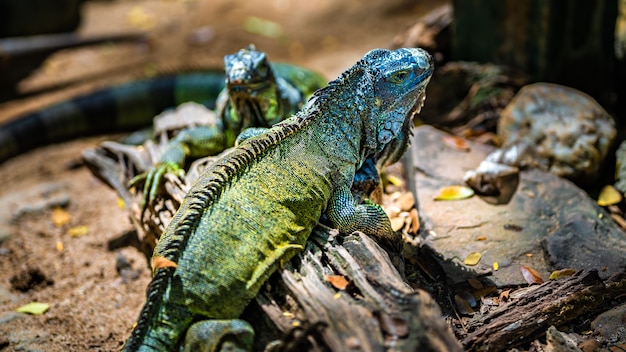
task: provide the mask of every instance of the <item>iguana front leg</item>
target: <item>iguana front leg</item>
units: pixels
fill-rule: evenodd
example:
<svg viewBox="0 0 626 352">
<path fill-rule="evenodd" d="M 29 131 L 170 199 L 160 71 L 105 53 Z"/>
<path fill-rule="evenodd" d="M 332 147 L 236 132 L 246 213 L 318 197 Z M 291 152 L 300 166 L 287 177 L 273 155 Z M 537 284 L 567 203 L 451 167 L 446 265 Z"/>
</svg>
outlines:
<svg viewBox="0 0 626 352">
<path fill-rule="evenodd" d="M 331 197 L 326 213 L 333 226 L 343 233 L 351 233 L 355 231 L 360 231 L 368 234 L 391 239 L 396 239 L 389 218 L 380 205 L 367 200 L 362 204 L 357 204 L 349 186 L 345 185 L 337 188 Z"/>
<path fill-rule="evenodd" d="M 218 126 L 214 125 L 210 126 L 200 126 L 180 131 L 173 139 L 169 141 L 158 163 L 151 168 L 150 170 L 135 177 L 130 182 L 130 187 L 135 186 L 144 181 L 144 199 L 142 202 L 142 214 L 147 205 L 151 203 L 155 200 L 162 182 L 164 175 L 168 173 L 177 175 L 182 178 L 185 174 L 184 167 L 186 158 L 191 157 L 191 158 L 217 154 L 225 149 L 224 134 Z"/>
</svg>

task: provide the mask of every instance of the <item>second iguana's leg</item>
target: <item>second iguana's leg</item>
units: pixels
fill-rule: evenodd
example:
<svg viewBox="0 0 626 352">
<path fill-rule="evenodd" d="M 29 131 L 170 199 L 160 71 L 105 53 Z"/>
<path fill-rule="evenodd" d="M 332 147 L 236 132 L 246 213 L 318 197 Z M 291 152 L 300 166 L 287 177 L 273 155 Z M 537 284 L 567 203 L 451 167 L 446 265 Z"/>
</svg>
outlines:
<svg viewBox="0 0 626 352">
<path fill-rule="evenodd" d="M 334 191 L 326 211 L 326 215 L 333 225 L 343 233 L 351 233 L 355 231 L 361 231 L 367 234 L 395 239 L 394 233 L 391 227 L 390 220 L 380 205 L 367 201 L 362 204 L 357 204 L 355 199 L 347 185 L 343 185 Z"/>
<path fill-rule="evenodd" d="M 170 173 L 176 174 L 181 177 L 184 176 L 184 168 L 185 160 L 189 157 L 198 157 L 214 155 L 225 149 L 223 131 L 217 126 L 199 126 L 184 130 L 177 134 L 173 139 L 169 141 L 158 163 L 148 171 L 135 177 L 130 182 L 131 187 L 142 181 L 145 181 L 143 190 L 144 192 L 144 200 L 142 206 L 142 213 L 147 204 L 153 202 L 156 197 L 163 178 L 165 174 Z"/>
<path fill-rule="evenodd" d="M 183 346 L 185 352 L 197 351 L 204 352 L 227 352 L 248 352 L 252 350 L 254 338 L 254 331 L 250 324 L 242 320 L 235 319 L 233 320 L 206 320 L 195 323 L 188 329 Z"/>
</svg>

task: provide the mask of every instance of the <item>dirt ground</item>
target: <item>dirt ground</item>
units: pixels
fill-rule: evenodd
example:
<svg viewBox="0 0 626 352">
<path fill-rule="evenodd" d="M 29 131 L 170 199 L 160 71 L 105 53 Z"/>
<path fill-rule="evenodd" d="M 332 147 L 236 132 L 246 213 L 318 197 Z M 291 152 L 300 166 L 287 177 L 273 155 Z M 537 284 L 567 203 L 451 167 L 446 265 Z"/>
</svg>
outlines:
<svg viewBox="0 0 626 352">
<path fill-rule="evenodd" d="M 0 220 L 11 223 L 0 229 L 0 351 L 44 351 L 119 350 L 127 337 L 142 305 L 150 273 L 143 256 L 134 248 L 107 250 L 107 243 L 132 229 L 124 210 L 119 207 L 115 193 L 100 182 L 84 167 L 76 166 L 81 150 L 112 136 L 102 136 L 40 148 L 0 164 L 0 197 L 5 200 L 0 211 Z M 445 1 L 378 0 L 374 1 L 347 0 L 340 2 L 330 0 L 312 1 L 267 0 L 254 2 L 225 0 L 152 0 L 140 1 L 119 0 L 107 2 L 87 2 L 84 7 L 84 23 L 79 32 L 85 34 L 110 34 L 147 29 L 150 34 L 150 42 L 99 46 L 63 51 L 51 57 L 40 70 L 21 84 L 26 91 L 66 82 L 78 83 L 67 89 L 40 97 L 0 104 L 0 123 L 26 111 L 43 107 L 47 103 L 144 74 L 155 67 L 159 70 L 175 70 L 179 67 L 221 65 L 223 55 L 234 52 L 250 43 L 267 52 L 271 60 L 296 63 L 315 69 L 332 79 L 372 48 L 390 46 L 394 36 L 424 13 Z M 283 30 L 276 39 L 246 31 L 244 25 L 252 16 L 278 23 Z M 15 313 L 16 308 L 33 301 L 50 303 L 50 310 L 40 316 Z M 70 217 L 69 222 L 59 226 L 54 223 L 54 205 L 62 205 Z M 116 271 L 116 260 L 121 254 L 139 274 L 135 280 L 131 271 Z M 70 231 L 81 226 L 86 226 L 86 234 L 71 236 Z M 194 33 L 206 41 L 190 44 L 189 36 Z"/>
</svg>

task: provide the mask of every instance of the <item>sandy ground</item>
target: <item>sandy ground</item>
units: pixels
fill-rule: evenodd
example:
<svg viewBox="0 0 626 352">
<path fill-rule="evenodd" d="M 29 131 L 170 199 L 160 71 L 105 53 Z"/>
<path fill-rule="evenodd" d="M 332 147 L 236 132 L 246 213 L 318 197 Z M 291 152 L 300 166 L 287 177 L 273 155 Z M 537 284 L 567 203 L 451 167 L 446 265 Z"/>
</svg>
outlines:
<svg viewBox="0 0 626 352">
<path fill-rule="evenodd" d="M 107 242 L 132 229 L 123 209 L 118 207 L 115 193 L 102 184 L 83 167 L 75 167 L 82 149 L 95 145 L 109 136 L 83 139 L 42 148 L 22 155 L 0 165 L 0 220 L 4 226 L 0 228 L 0 350 L 57 351 L 118 350 L 128 335 L 141 307 L 150 273 L 141 254 L 133 248 L 107 250 Z M 34 75 L 23 82 L 22 88 L 27 91 L 65 82 L 79 82 L 70 88 L 41 97 L 0 104 L 0 123 L 26 111 L 39 108 L 50 102 L 93 89 L 144 75 L 152 69 L 164 70 L 221 64 L 223 55 L 234 52 L 250 43 L 267 52 L 271 60 L 292 62 L 318 70 L 332 79 L 374 47 L 390 47 L 393 37 L 421 15 L 444 1 L 427 1 L 419 2 L 395 0 L 299 1 L 280 0 L 250 1 L 213 0 L 155 0 L 141 1 L 120 0 L 109 2 L 87 2 L 84 8 L 83 34 L 110 34 L 147 29 L 151 39 L 146 43 L 107 45 L 64 51 L 54 55 Z M 277 37 L 269 37 L 245 31 L 245 25 L 255 18 L 277 22 L 281 26 Z M 33 301 L 49 303 L 50 309 L 43 315 L 27 315 L 15 312 L 16 308 Z M 116 260 L 121 254 L 139 274 L 135 281 L 127 270 L 122 276 L 116 268 Z M 54 225 L 54 204 L 62 205 L 71 218 L 61 226 Z M 72 236 L 70 232 L 80 226 L 86 226 L 87 234 Z M 190 36 L 195 35 L 208 40 L 190 45 Z"/>
</svg>

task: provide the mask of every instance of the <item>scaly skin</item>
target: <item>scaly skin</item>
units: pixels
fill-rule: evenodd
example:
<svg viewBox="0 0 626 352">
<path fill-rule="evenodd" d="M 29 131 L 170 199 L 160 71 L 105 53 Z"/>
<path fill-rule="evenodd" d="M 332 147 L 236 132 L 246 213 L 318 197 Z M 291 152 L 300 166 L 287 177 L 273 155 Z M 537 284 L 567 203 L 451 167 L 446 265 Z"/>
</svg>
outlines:
<svg viewBox="0 0 626 352">
<path fill-rule="evenodd" d="M 251 46 L 234 54 L 225 56 L 224 60 L 226 75 L 226 88 L 220 93 L 217 103 L 217 113 L 222 125 L 214 126 L 200 126 L 181 131 L 168 144 L 158 163 L 149 171 L 134 178 L 131 182 L 131 186 L 135 186 L 144 181 L 144 194 L 146 198 L 143 204 L 143 209 L 155 200 L 165 173 L 184 175 L 183 167 L 187 158 L 195 158 L 218 154 L 227 148 L 233 146 L 238 135 L 245 129 L 255 127 L 269 127 L 298 112 L 314 91 L 326 85 L 326 80 L 318 74 L 307 69 L 287 64 L 269 63 L 265 53 L 257 51 Z"/>
<path fill-rule="evenodd" d="M 308 237 L 322 214 L 343 234 L 358 230 L 377 236 L 393 236 L 389 220 L 380 206 L 370 203 L 358 204 L 349 190 L 355 173 L 365 160 L 383 151 L 390 142 L 402 140 L 403 129 L 423 102 L 426 86 L 432 74 L 432 58 L 422 49 L 400 49 L 392 51 L 375 49 L 325 88 L 318 90 L 297 115 L 276 125 L 265 133 L 248 139 L 218 160 L 202 175 L 189 192 L 158 243 L 153 256 L 154 277 L 147 291 L 147 301 L 140 315 L 136 326 L 125 346 L 124 351 L 172 351 L 183 341 L 188 351 L 202 346 L 212 351 L 227 347 L 236 350 L 250 350 L 253 332 L 248 324 L 236 319 L 266 280 L 280 265 L 302 250 Z"/>
<path fill-rule="evenodd" d="M 0 163 L 19 154 L 43 145 L 64 141 L 83 136 L 133 130 L 142 127 L 151 125 L 153 117 L 165 109 L 188 101 L 192 101 L 203 104 L 210 108 L 214 108 L 218 94 L 224 87 L 224 75 L 218 72 L 209 71 L 201 73 L 175 75 L 137 81 L 105 89 L 47 107 L 41 110 L 15 119 L 0 126 Z"/>
</svg>

